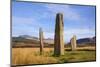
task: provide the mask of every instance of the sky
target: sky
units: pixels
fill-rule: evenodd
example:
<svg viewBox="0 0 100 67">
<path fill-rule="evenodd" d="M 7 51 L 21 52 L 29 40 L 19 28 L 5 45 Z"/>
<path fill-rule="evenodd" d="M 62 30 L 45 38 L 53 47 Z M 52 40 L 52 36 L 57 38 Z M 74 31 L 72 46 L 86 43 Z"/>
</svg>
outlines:
<svg viewBox="0 0 100 67">
<path fill-rule="evenodd" d="M 44 34 L 44 38 L 52 38 L 53 40 L 54 36 L 55 26 L 55 21 L 56 15 L 57 13 L 61 13 L 63 14 L 64 26 L 64 41 L 66 41 L 66 42 L 70 40 L 74 34 L 75 36 L 76 34 L 77 39 L 91 37 L 95 36 L 95 22 L 96 24 L 95 19 L 96 21 L 95 16 L 95 6 L 87 6 L 77 5 L 61 4 L 43 3 L 27 2 L 20 2 L 12 1 L 12 36 L 28 35 L 38 37 L 39 35 L 39 28 L 41 27 L 43 30 Z"/>
</svg>

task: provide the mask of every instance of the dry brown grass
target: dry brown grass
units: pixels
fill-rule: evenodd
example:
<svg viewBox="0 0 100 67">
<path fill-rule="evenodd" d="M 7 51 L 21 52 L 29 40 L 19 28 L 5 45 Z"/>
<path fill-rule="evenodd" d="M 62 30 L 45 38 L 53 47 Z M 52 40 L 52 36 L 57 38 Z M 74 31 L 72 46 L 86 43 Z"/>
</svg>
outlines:
<svg viewBox="0 0 100 67">
<path fill-rule="evenodd" d="M 79 48 L 78 46 L 77 50 L 81 50 L 83 51 L 78 51 L 74 52 L 70 51 L 65 51 L 65 55 L 64 56 L 56 57 L 51 56 L 53 55 L 53 50 L 55 49 L 51 48 L 44 48 L 44 54 L 42 55 L 39 54 L 39 48 L 12 48 L 12 65 L 20 65 L 35 64 L 45 64 L 58 63 L 71 62 L 84 61 L 88 61 L 95 60 L 95 47 L 81 47 Z M 64 48 L 68 50 L 69 49 L 71 48 Z"/>
<path fill-rule="evenodd" d="M 51 63 L 57 63 L 56 59 L 52 57 L 47 56 L 46 54 L 42 56 L 40 55 L 39 54 L 39 48 L 12 48 L 12 64 L 15 65 L 19 65 L 30 64 L 34 64 L 32 63 L 37 64 Z M 48 49 L 49 48 L 45 48 L 45 53 L 49 53 L 47 52 L 54 50 L 52 48 Z"/>
</svg>

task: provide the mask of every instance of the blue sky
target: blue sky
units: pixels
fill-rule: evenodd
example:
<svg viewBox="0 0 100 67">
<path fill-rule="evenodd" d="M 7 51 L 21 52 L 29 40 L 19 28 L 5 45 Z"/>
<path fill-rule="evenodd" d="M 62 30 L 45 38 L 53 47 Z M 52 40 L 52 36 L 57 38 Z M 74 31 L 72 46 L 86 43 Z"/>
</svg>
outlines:
<svg viewBox="0 0 100 67">
<path fill-rule="evenodd" d="M 41 26 L 44 32 L 44 38 L 54 38 L 55 21 L 56 14 L 60 12 L 61 13 L 63 13 L 64 19 L 64 39 L 65 41 L 69 41 L 72 36 L 75 35 L 77 36 L 77 39 L 82 38 L 88 37 L 92 37 L 95 36 L 95 7 L 93 6 L 86 6 L 74 5 L 54 4 L 40 3 L 24 2 L 17 2 L 13 1 L 12 4 L 12 34 L 13 36 L 26 35 L 34 36 L 38 37 L 39 29 Z"/>
</svg>

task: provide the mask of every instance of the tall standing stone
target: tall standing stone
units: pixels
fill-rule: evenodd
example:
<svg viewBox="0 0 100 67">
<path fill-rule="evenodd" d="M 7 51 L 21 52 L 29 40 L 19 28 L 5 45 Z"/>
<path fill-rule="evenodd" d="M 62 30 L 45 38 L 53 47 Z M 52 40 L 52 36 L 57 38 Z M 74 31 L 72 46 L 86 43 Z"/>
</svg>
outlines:
<svg viewBox="0 0 100 67">
<path fill-rule="evenodd" d="M 76 44 L 77 46 L 76 41 L 76 36 L 74 35 L 71 39 L 71 47 L 72 51 L 75 51 L 76 49 Z"/>
<path fill-rule="evenodd" d="M 43 32 L 41 27 L 39 30 L 39 34 L 40 46 L 40 55 L 44 54 L 43 53 L 43 45 L 44 47 L 43 40 Z"/>
<path fill-rule="evenodd" d="M 63 55 L 64 55 L 64 46 L 63 33 L 63 25 L 64 27 L 63 22 L 63 14 L 62 13 L 58 13 L 56 16 L 56 19 L 55 30 L 54 43 L 54 55 L 58 56 Z"/>
</svg>

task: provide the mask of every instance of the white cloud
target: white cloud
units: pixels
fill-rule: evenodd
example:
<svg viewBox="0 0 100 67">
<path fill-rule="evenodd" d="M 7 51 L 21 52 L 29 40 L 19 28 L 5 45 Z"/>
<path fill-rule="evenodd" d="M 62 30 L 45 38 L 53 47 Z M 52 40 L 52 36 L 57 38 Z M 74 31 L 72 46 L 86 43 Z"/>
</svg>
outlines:
<svg viewBox="0 0 100 67">
<path fill-rule="evenodd" d="M 47 3 L 45 6 L 47 8 L 48 12 L 46 14 L 44 11 L 41 15 L 41 17 L 39 16 L 35 17 L 37 16 L 30 18 L 17 17 L 13 17 L 13 19 L 12 19 L 14 23 L 13 22 L 14 25 L 13 26 L 14 28 L 12 29 L 16 32 L 14 33 L 19 33 L 14 29 L 16 26 L 16 24 L 20 24 L 17 26 L 21 25 L 22 28 L 24 28 L 24 26 L 28 26 L 27 29 L 23 29 L 25 30 L 21 29 L 17 30 L 20 31 L 19 34 L 27 31 L 29 33 L 31 32 L 31 35 L 33 32 L 30 31 L 35 31 L 34 32 L 38 33 L 38 28 L 42 25 L 41 22 L 39 22 L 36 18 L 44 18 L 44 19 L 48 17 L 49 17 L 49 15 L 53 14 L 52 15 L 53 17 L 56 13 L 60 12 L 64 14 L 64 19 L 67 19 L 79 21 L 81 19 L 80 14 L 75 11 L 74 12 L 74 8 L 73 10 L 70 6 L 66 5 L 59 5 L 55 4 L 57 5 L 51 4 L 48 5 Z M 74 35 L 78 36 L 77 37 L 77 38 L 81 38 L 93 36 L 95 33 L 95 31 L 94 30 L 86 29 L 88 28 L 84 29 L 68 29 L 64 30 L 64 35 L 65 41 L 67 41 Z M 54 32 L 50 32 L 44 31 L 44 37 L 47 38 L 54 38 Z M 53 12 L 50 14 L 49 13 L 49 12 Z M 35 29 L 33 27 L 34 25 Z M 33 36 L 34 35 L 36 34 L 33 34 Z M 51 30 L 51 27 L 50 28 Z"/>
<path fill-rule="evenodd" d="M 37 26 L 37 23 L 39 26 L 38 22 L 39 23 L 36 19 L 37 18 L 32 17 L 34 18 L 30 18 L 20 17 L 13 16 L 12 19 L 12 23 L 13 21 L 12 25 L 13 23 L 15 27 L 17 24 L 20 25 L 28 25 L 26 26 L 31 25 Z"/>
<path fill-rule="evenodd" d="M 73 35 L 76 35 L 77 37 L 77 39 L 84 38 L 91 37 L 95 36 L 95 30 L 85 29 L 68 29 L 64 30 L 64 40 L 65 42 L 69 42 Z M 52 32 L 44 32 L 44 38 L 50 38 L 54 39 L 54 34 L 56 33 Z"/>
<path fill-rule="evenodd" d="M 76 20 L 80 20 L 80 15 L 73 9 L 68 5 L 62 5 L 58 4 L 60 5 L 54 4 L 46 4 L 45 6 L 48 10 L 49 11 L 53 13 L 54 14 L 59 13 L 59 12 L 64 14 L 64 18 L 67 19 Z"/>
<path fill-rule="evenodd" d="M 49 38 L 54 39 L 54 33 L 52 32 L 44 32 L 44 38 Z"/>
<path fill-rule="evenodd" d="M 95 30 L 87 29 L 67 29 L 65 30 L 64 31 L 64 36 L 67 41 L 69 41 L 72 36 L 75 35 L 77 36 L 77 39 L 83 38 L 87 37 L 85 38 L 90 37 L 91 37 L 95 36 Z"/>
<path fill-rule="evenodd" d="M 65 30 L 65 34 L 90 34 L 95 32 L 95 30 L 87 29 L 88 28 L 84 29 L 77 29 L 73 28 L 75 29 L 67 29 Z"/>
<path fill-rule="evenodd" d="M 34 18 L 30 18 L 18 17 L 13 16 L 12 19 L 12 34 L 13 36 L 26 35 L 33 35 L 37 36 L 37 34 L 39 31 L 38 32 L 40 25 L 40 23 L 36 20 Z"/>
<path fill-rule="evenodd" d="M 14 20 L 13 24 L 14 24 L 12 28 L 13 32 L 12 31 L 13 35 L 14 35 L 18 34 L 16 35 L 23 34 L 24 36 L 24 33 L 28 35 L 32 35 L 38 37 L 39 32 L 38 34 L 39 30 L 39 22 L 38 22 L 32 18 L 25 18 L 13 17 L 14 19 L 12 20 Z M 86 28 L 85 30 L 85 28 L 81 29 L 77 28 L 79 29 L 75 28 L 77 29 L 73 28 L 75 29 L 64 29 L 64 41 L 67 42 L 68 42 L 73 35 L 76 35 L 78 40 L 80 38 L 91 37 L 95 35 L 95 30 L 91 29 L 93 30 L 89 29 Z M 50 38 L 54 39 L 54 32 L 52 32 L 44 30 L 44 38 Z M 36 28 L 32 27 L 35 26 L 36 26 Z M 21 25 L 23 26 L 18 26 Z M 17 24 L 19 25 L 16 25 Z M 30 26 L 31 25 L 33 26 Z"/>
</svg>

